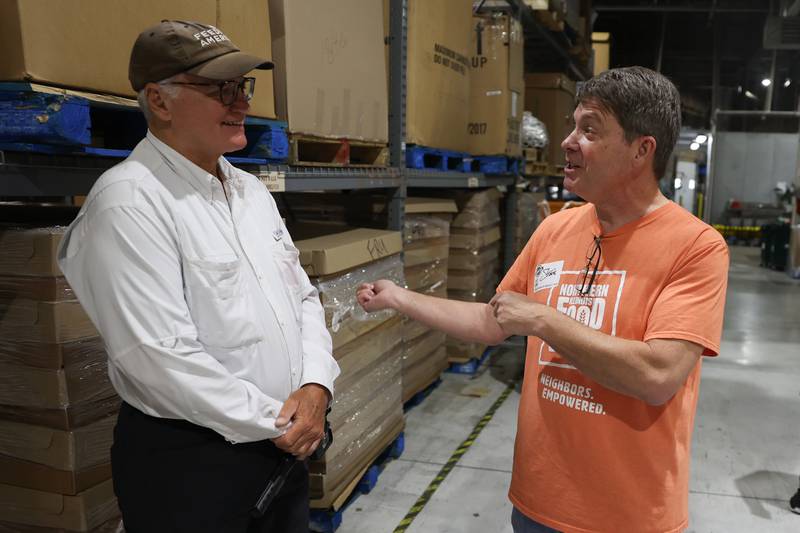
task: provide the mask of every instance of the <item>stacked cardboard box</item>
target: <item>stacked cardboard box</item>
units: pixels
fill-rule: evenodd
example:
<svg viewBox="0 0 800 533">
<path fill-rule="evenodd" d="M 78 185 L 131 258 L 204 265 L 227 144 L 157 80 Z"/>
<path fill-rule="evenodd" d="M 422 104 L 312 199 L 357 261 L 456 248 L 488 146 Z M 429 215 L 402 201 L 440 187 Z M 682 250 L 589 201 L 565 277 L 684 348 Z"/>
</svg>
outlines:
<svg viewBox="0 0 800 533">
<path fill-rule="evenodd" d="M 576 83 L 561 73 L 537 73 L 525 75 L 525 108 L 546 125 L 549 139 L 547 158 L 550 165 L 563 165 L 565 160 L 560 144 L 569 135 L 573 128 L 573 113 L 575 106 Z"/>
<path fill-rule="evenodd" d="M 402 242 L 401 233 L 381 230 L 357 229 L 296 241 L 301 262 L 318 289 L 325 312 L 327 326 L 332 335 L 334 355 L 342 371 L 335 383 L 335 398 L 328 418 L 333 431 L 334 439 L 323 460 L 312 462 L 310 483 L 312 506 L 316 508 L 330 508 L 338 498 L 345 496 L 353 482 L 401 432 L 404 426 L 402 406 L 402 319 L 390 310 L 367 315 L 356 302 L 356 289 L 362 283 L 384 278 L 403 284 Z"/>
<path fill-rule="evenodd" d="M 470 91 L 469 70 L 469 46 L 472 27 L 472 0 L 408 0 L 407 93 L 406 139 L 409 144 L 467 152 L 469 148 L 467 129 L 469 118 Z"/>
<path fill-rule="evenodd" d="M 325 0 L 307 0 L 300 2 L 285 0 L 270 0 L 270 22 L 272 26 L 272 49 L 275 61 L 275 93 L 278 116 L 287 121 L 291 132 L 323 137 L 354 139 L 384 143 L 388 141 L 388 101 L 385 71 L 384 38 L 382 32 L 383 8 L 381 2 L 364 2 L 360 0 L 338 0 L 334 8 Z"/>
<path fill-rule="evenodd" d="M 106 0 L 62 0 L 55 2 L 39 0 L 5 0 L 0 3 L 0 42 L 4 51 L 0 58 L 0 79 L 38 82 L 62 87 L 83 89 L 93 92 L 134 97 L 128 78 L 128 65 L 132 46 L 139 32 L 165 19 L 196 21 L 217 26 L 243 51 L 267 58 L 272 57 L 268 0 L 138 0 L 134 2 L 110 2 Z M 258 79 L 249 115 L 268 118 L 275 118 L 272 71 L 257 71 L 249 75 Z"/>
<path fill-rule="evenodd" d="M 110 452 L 115 416 L 119 401 L 108 379 L 105 352 L 98 334 L 58 269 L 56 252 L 64 227 L 28 228 L 0 228 L 0 338 L 0 495 L 0 521 L 34 526 L 88 531 L 119 515 L 111 483 Z"/>
<path fill-rule="evenodd" d="M 495 189 L 488 189 L 480 192 L 460 192 L 456 194 L 455 200 L 459 210 L 451 225 L 448 273 L 448 298 L 465 301 L 478 302 L 488 302 L 492 297 L 499 281 L 500 223 L 499 205 L 500 193 Z M 480 343 L 464 342 L 448 337 L 447 342 L 448 359 L 452 362 L 463 362 L 480 356 L 486 347 Z"/>
<path fill-rule="evenodd" d="M 406 212 L 404 224 L 404 246 L 406 287 L 411 290 L 433 296 L 446 298 L 447 292 L 450 223 L 457 210 L 455 202 L 449 199 L 421 198 L 408 198 L 406 202 Z M 403 360 L 403 398 L 404 402 L 436 380 L 447 365 L 444 333 L 432 330 L 417 321 L 407 320 L 404 325 L 403 335 L 405 350 Z"/>
<path fill-rule="evenodd" d="M 523 71 L 523 33 L 520 21 L 499 13 L 489 16 L 473 17 L 472 45 L 470 52 L 472 56 L 470 77 L 471 81 L 468 131 L 469 141 L 469 152 L 473 155 L 504 155 L 518 158 L 521 154 L 521 140 L 520 133 L 525 85 Z"/>
</svg>

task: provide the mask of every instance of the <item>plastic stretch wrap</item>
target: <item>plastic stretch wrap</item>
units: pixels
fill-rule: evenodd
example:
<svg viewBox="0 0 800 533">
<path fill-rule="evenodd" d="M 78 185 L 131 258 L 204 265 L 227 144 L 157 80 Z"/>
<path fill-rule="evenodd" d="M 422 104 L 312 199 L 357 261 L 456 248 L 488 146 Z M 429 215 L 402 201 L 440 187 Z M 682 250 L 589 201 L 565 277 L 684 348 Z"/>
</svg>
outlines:
<svg viewBox="0 0 800 533">
<path fill-rule="evenodd" d="M 372 329 L 382 322 L 396 314 L 393 310 L 385 310 L 374 313 L 366 313 L 356 301 L 356 291 L 360 284 L 382 279 L 388 279 L 401 286 L 405 285 L 402 260 L 398 254 L 356 268 L 339 276 L 318 279 L 314 282 L 319 291 L 326 318 L 326 324 L 332 335 L 334 348 L 341 346 Z"/>
<path fill-rule="evenodd" d="M 448 260 L 437 260 L 430 263 L 422 264 L 411 267 L 406 267 L 404 271 L 406 286 L 408 289 L 419 292 L 419 289 L 433 287 L 434 290 L 440 286 L 446 286 L 448 274 Z"/>
<path fill-rule="evenodd" d="M 499 265 L 500 242 L 498 241 L 479 249 L 459 249 L 455 248 L 451 249 L 448 264 L 449 270 L 468 270 L 472 271 L 481 270 L 486 270 L 490 264 L 494 262 Z"/>
<path fill-rule="evenodd" d="M 338 432 L 343 425 L 362 416 L 360 412 L 371 398 L 377 397 L 380 393 L 380 389 L 393 380 L 397 371 L 396 359 L 403 354 L 403 348 L 397 346 L 372 362 L 362 375 L 349 383 L 347 387 L 336 387 L 336 398 L 332 405 L 328 419 L 334 432 Z"/>
<path fill-rule="evenodd" d="M 65 342 L 98 336 L 96 329 L 77 300 L 72 300 L 56 302 L 44 302 L 19 298 L 13 299 L 0 300 L 0 337 L 5 342 L 18 341 L 36 341 Z"/>
<path fill-rule="evenodd" d="M 421 336 L 434 330 L 423 323 L 404 317 L 402 332 L 403 343 L 407 346 L 411 342 Z"/>
<path fill-rule="evenodd" d="M 451 234 L 454 228 L 481 228 L 493 225 L 499 223 L 500 219 L 499 200 L 501 196 L 497 189 L 487 189 L 479 192 L 460 192 L 456 193 L 455 198 L 459 211 L 451 225 Z"/>
<path fill-rule="evenodd" d="M 459 290 L 448 288 L 447 297 L 450 299 L 469 302 L 475 302 L 488 303 L 495 294 L 497 285 L 499 284 L 499 276 L 494 276 L 487 285 L 480 289 L 472 291 L 470 290 Z"/>
<path fill-rule="evenodd" d="M 56 260 L 57 249 L 63 235 L 67 228 L 62 226 L 31 228 L 26 228 L 14 226 L 0 226 L 0 271 L 0 275 L 21 276 L 50 276 L 54 277 L 62 275 Z"/>
<path fill-rule="evenodd" d="M 492 291 L 497 287 L 498 269 L 499 264 L 495 263 L 482 270 L 473 271 L 451 270 L 448 273 L 448 290 L 479 292 L 489 287 Z"/>
<path fill-rule="evenodd" d="M 457 228 L 452 229 L 450 237 L 450 249 L 464 249 L 473 251 L 477 251 L 501 239 L 501 234 L 499 225 L 495 225 L 479 229 Z"/>
<path fill-rule="evenodd" d="M 440 237 L 438 238 L 428 239 L 416 241 L 410 244 L 406 244 L 404 248 L 404 263 L 406 268 L 432 262 L 438 260 L 445 260 L 449 257 L 450 237 Z"/>
<path fill-rule="evenodd" d="M 53 409 L 0 405 L 0 419 L 7 420 L 59 429 L 69 430 L 81 427 L 108 416 L 114 415 L 118 412 L 121 400 L 115 394 L 109 397 L 74 403 L 64 407 Z"/>
<path fill-rule="evenodd" d="M 94 337 L 65 343 L 47 343 L 32 341 L 19 341 L 9 342 L 4 339 L 0 339 L 0 363 L 5 363 L 51 369 L 58 369 L 69 366 L 82 365 L 92 365 L 100 361 L 105 361 L 107 357 L 101 337 Z"/>
<path fill-rule="evenodd" d="M 336 425 L 333 442 L 322 461 L 312 463 L 310 469 L 312 473 L 324 473 L 324 481 L 316 479 L 312 475 L 312 496 L 325 492 L 325 488 L 335 487 L 346 474 L 354 470 L 365 460 L 376 442 L 382 440 L 386 433 L 396 426 L 398 420 L 402 421 L 402 399 L 401 356 L 402 350 L 398 349 L 392 352 L 382 359 L 374 375 L 369 374 L 367 386 L 357 389 L 351 388 L 352 395 L 345 394 L 345 403 L 361 406 L 340 420 L 334 418 Z M 325 486 L 313 486 L 321 481 Z"/>
<path fill-rule="evenodd" d="M 25 525 L 17 523 L 5 522 L 0 522 L 0 533 L 71 533 L 71 532 L 60 528 L 58 529 Z M 102 524 L 84 533 L 124 533 L 121 518 L 114 518 Z"/>
<path fill-rule="evenodd" d="M 432 330 L 412 340 L 405 345 L 405 351 L 403 357 L 403 363 L 404 373 L 406 368 L 410 367 L 419 362 L 425 360 L 426 356 L 433 352 L 440 346 L 445 345 L 446 335 L 444 332 Z"/>
<path fill-rule="evenodd" d="M 519 192 L 517 196 L 517 224 L 515 228 L 514 239 L 514 251 L 518 255 L 527 243 L 538 226 L 539 222 L 538 203 L 543 197 L 543 193 L 525 192 Z"/>
<path fill-rule="evenodd" d="M 524 111 L 523 114 L 521 128 L 521 139 L 523 147 L 544 148 L 549 145 L 549 138 L 547 128 L 545 124 L 537 118 L 529 111 Z"/>
<path fill-rule="evenodd" d="M 448 237 L 450 232 L 450 221 L 433 215 L 410 214 L 412 215 L 406 215 L 404 222 L 404 240 L 406 244 L 425 239 Z"/>
<path fill-rule="evenodd" d="M 51 467 L 59 470 L 78 471 L 110 461 L 110 450 L 113 440 L 113 431 L 116 421 L 116 416 L 111 416 L 88 425 L 71 431 L 58 430 L 32 425 L 0 420 L 0 454 Z"/>
<path fill-rule="evenodd" d="M 64 277 L 5 276 L 0 276 L 0 300 L 10 300 L 18 298 L 29 300 L 48 301 L 76 300 L 75 294 Z"/>
<path fill-rule="evenodd" d="M 56 370 L 0 363 L 0 404 L 8 406 L 30 407 L 48 409 L 58 409 L 66 407 L 71 404 L 111 397 L 115 394 L 107 374 L 107 363 L 104 359 L 87 364 L 71 366 Z"/>
<path fill-rule="evenodd" d="M 340 391 L 346 390 L 351 384 L 360 379 L 375 361 L 379 360 L 402 343 L 403 339 L 403 319 L 399 316 L 395 316 L 371 331 L 335 350 L 334 355 L 340 367 L 340 373 L 334 385 L 337 398 Z"/>
<path fill-rule="evenodd" d="M 445 345 L 440 345 L 423 359 L 403 370 L 403 403 L 407 401 L 417 393 L 424 389 L 438 378 L 441 374 L 448 366 L 447 352 Z"/>
</svg>

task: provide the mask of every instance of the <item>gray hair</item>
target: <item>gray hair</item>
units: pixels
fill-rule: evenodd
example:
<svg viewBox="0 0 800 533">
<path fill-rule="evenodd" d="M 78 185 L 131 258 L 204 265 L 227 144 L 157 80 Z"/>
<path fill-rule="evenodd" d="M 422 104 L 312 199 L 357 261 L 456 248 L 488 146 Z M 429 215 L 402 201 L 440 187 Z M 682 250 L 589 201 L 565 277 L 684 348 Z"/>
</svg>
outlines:
<svg viewBox="0 0 800 533">
<path fill-rule="evenodd" d="M 594 103 L 612 114 L 620 124 L 623 130 L 626 142 L 630 143 L 640 136 L 653 136 L 656 140 L 656 149 L 653 162 L 653 169 L 657 180 L 663 176 L 679 135 L 681 124 L 680 95 L 675 85 L 663 75 L 647 68 L 635 66 L 608 70 L 582 84 L 577 91 L 576 100 L 580 103 Z"/>
<path fill-rule="evenodd" d="M 137 92 L 137 99 L 139 107 L 149 125 L 153 115 L 148 102 L 146 92 L 146 87 Z M 171 85 L 170 83 L 175 80 L 178 75 L 175 75 L 160 81 L 156 82 L 163 90 L 166 95 L 170 98 L 175 98 L 182 87 L 176 85 Z"/>
</svg>

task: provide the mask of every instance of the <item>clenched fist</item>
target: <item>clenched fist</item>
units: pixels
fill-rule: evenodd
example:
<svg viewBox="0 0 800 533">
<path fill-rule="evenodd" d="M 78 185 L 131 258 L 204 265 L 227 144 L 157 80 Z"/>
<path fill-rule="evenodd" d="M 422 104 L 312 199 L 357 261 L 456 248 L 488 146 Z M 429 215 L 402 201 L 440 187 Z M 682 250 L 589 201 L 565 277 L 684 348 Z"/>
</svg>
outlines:
<svg viewBox="0 0 800 533">
<path fill-rule="evenodd" d="M 359 286 L 357 290 L 357 300 L 366 312 L 374 312 L 386 309 L 397 309 L 398 302 L 397 300 L 399 293 L 404 290 L 391 281 L 387 280 L 379 280 L 372 283 L 365 283 Z"/>
<path fill-rule="evenodd" d="M 533 301 L 525 295 L 513 292 L 503 292 L 495 295 L 488 304 L 492 307 L 498 324 L 506 335 L 518 335 L 527 336 L 536 335 L 537 318 L 549 308 Z"/>
</svg>

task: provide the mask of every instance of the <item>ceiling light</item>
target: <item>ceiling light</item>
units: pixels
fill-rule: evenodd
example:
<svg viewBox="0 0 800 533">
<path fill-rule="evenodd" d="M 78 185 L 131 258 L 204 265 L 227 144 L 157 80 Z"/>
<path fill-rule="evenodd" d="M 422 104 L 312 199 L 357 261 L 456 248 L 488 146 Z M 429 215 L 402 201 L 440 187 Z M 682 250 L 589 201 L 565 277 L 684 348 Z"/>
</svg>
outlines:
<svg viewBox="0 0 800 533">
<path fill-rule="evenodd" d="M 699 149 L 700 145 L 698 142 L 692 142 L 690 145 L 690 150 L 695 151 L 696 151 Z"/>
<path fill-rule="evenodd" d="M 689 189 L 691 190 L 695 190 L 696 186 L 696 181 L 693 179 L 689 179 L 688 186 Z"/>
<path fill-rule="evenodd" d="M 769 79 L 766 78 L 761 81 L 762 86 L 767 87 L 769 87 L 771 84 L 772 83 L 770 79 Z"/>
<path fill-rule="evenodd" d="M 789 87 L 791 84 L 791 79 L 787 78 L 784 83 L 784 87 Z"/>
<path fill-rule="evenodd" d="M 682 186 L 682 179 L 679 177 L 678 177 L 674 179 L 674 189 L 680 189 Z"/>
<path fill-rule="evenodd" d="M 702 134 L 698 134 L 696 137 L 694 142 L 701 144 L 702 144 L 706 142 L 708 138 L 707 135 Z"/>
<path fill-rule="evenodd" d="M 747 90 L 745 92 L 745 96 L 748 98 L 755 100 L 759 100 L 758 99 L 751 91 Z"/>
</svg>

